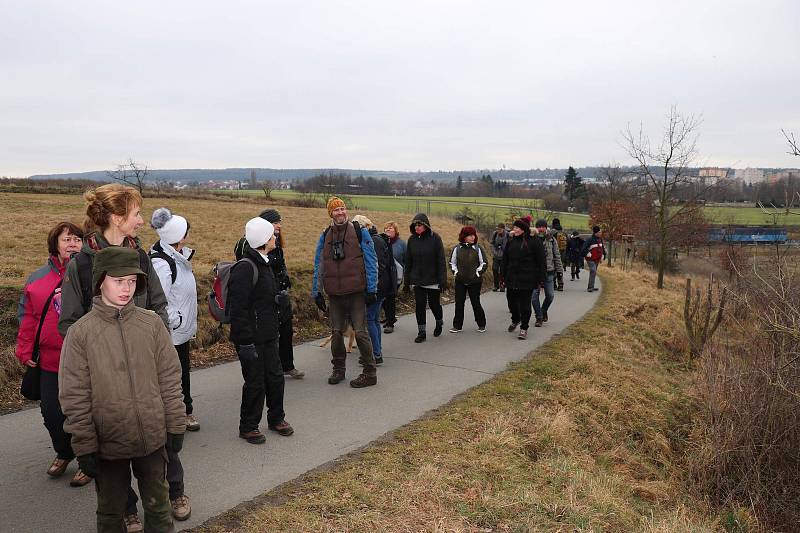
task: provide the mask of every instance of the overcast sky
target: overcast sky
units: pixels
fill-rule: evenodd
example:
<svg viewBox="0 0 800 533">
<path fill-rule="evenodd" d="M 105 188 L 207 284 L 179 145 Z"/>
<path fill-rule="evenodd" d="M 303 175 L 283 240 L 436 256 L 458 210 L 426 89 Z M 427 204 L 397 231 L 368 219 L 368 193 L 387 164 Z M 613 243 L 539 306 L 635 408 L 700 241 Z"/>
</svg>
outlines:
<svg viewBox="0 0 800 533">
<path fill-rule="evenodd" d="M 799 166 L 800 159 L 787 155 L 781 127 L 800 133 L 800 59 L 800 3 L 796 0 L 548 1 L 316 1 L 139 1 L 133 2 L 0 0 L 0 175 L 24 176 L 39 173 L 109 169 L 131 157 L 154 168 L 254 167 L 425 170 L 560 167 L 630 162 L 621 147 L 621 131 L 630 123 L 658 136 L 671 104 L 684 113 L 702 115 L 698 164 L 730 166 Z"/>
</svg>

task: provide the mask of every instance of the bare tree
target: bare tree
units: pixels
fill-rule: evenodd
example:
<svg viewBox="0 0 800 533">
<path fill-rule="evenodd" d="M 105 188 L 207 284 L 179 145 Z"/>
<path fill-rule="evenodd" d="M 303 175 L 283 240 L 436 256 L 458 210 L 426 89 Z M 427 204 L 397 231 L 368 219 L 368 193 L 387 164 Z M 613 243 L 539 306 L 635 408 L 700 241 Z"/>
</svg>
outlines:
<svg viewBox="0 0 800 533">
<path fill-rule="evenodd" d="M 800 147 L 795 139 L 793 132 L 788 132 L 782 129 L 781 131 L 785 138 L 790 149 L 788 154 L 796 156 L 800 156 Z"/>
<path fill-rule="evenodd" d="M 145 181 L 148 177 L 149 169 L 146 165 L 139 165 L 133 158 L 129 158 L 128 162 L 117 166 L 117 170 L 106 172 L 111 179 L 122 182 L 137 188 L 142 196 L 144 193 Z"/>
<path fill-rule="evenodd" d="M 633 133 L 629 125 L 623 134 L 625 151 L 637 162 L 638 171 L 645 179 L 648 191 L 653 197 L 655 204 L 655 228 L 657 249 L 656 264 L 658 271 L 657 288 L 662 289 L 667 262 L 669 229 L 674 221 L 679 220 L 690 210 L 697 210 L 703 205 L 696 201 L 701 198 L 710 187 L 704 186 L 693 189 L 693 198 L 684 203 L 677 203 L 677 192 L 694 184 L 697 180 L 689 174 L 689 168 L 697 155 L 696 146 L 697 135 L 700 119 L 692 115 L 681 115 L 673 105 L 668 113 L 667 122 L 661 141 L 657 146 L 653 146 L 641 126 L 637 134 Z"/>
<path fill-rule="evenodd" d="M 272 200 L 272 193 L 275 187 L 272 180 L 267 179 L 261 182 L 261 187 L 264 193 L 267 200 Z"/>
</svg>

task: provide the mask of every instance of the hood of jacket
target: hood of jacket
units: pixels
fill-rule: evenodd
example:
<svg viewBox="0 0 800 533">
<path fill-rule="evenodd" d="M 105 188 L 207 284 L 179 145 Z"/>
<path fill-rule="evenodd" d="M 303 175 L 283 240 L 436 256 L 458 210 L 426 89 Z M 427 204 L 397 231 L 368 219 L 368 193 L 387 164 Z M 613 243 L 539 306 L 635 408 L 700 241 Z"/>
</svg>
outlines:
<svg viewBox="0 0 800 533">
<path fill-rule="evenodd" d="M 409 227 L 411 235 L 416 235 L 415 230 L 415 226 L 417 222 L 421 222 L 426 228 L 426 233 L 430 233 L 432 230 L 429 219 L 426 214 L 422 213 L 417 213 L 414 217 Z"/>
</svg>

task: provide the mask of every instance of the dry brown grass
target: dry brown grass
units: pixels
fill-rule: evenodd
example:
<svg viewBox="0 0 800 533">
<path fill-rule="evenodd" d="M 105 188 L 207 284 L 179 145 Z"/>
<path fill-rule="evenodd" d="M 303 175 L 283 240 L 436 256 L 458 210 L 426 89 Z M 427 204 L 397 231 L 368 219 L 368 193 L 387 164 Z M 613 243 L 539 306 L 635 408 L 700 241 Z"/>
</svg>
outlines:
<svg viewBox="0 0 800 533">
<path fill-rule="evenodd" d="M 212 281 L 211 268 L 216 262 L 232 259 L 233 245 L 243 233 L 245 222 L 267 206 L 256 200 L 232 201 L 228 199 L 219 200 L 146 198 L 143 213 L 146 223 L 155 208 L 165 206 L 186 217 L 192 225 L 189 245 L 198 250 L 192 263 L 198 283 L 200 310 L 197 344 L 200 349 L 193 352 L 194 363 L 200 366 L 231 358 L 234 354 L 228 343 L 214 344 L 225 337 L 208 314 L 205 299 Z M 1 310 L 13 318 L 19 293 L 29 273 L 43 264 L 47 256 L 46 235 L 51 227 L 62 220 L 70 220 L 80 224 L 84 219 L 85 205 L 81 195 L 57 195 L 0 193 L 0 225 L 6 229 L 0 236 L 0 287 L 8 287 L 0 296 Z M 292 296 L 295 304 L 296 326 L 300 338 L 323 334 L 326 327 L 309 297 L 313 267 L 313 254 L 319 234 L 330 220 L 325 209 L 292 207 L 272 204 L 280 210 L 286 239 L 286 258 L 293 284 Z M 13 390 L 20 375 L 15 372 L 17 363 L 9 346 L 15 332 L 13 319 L 2 323 L 0 351 L 0 409 L 16 396 Z M 402 235 L 407 236 L 412 213 L 364 212 L 381 229 L 386 220 L 398 221 Z M 434 229 L 441 234 L 446 246 L 456 244 L 460 226 L 451 219 L 431 216 Z M 144 247 L 150 248 L 157 236 L 147 222 L 139 234 Z"/>
<path fill-rule="evenodd" d="M 654 275 L 604 271 L 604 292 L 598 307 L 569 330 L 502 375 L 464 395 L 429 418 L 411 424 L 396 432 L 391 440 L 374 445 L 327 471 L 267 495 L 261 508 L 229 512 L 224 520 L 206 527 L 204 531 L 387 531 L 391 532 L 444 531 L 719 531 L 724 521 L 689 492 L 684 484 L 682 461 L 688 422 L 692 413 L 691 374 L 681 363 L 687 342 L 678 328 L 682 296 L 678 280 L 668 279 L 666 291 L 654 290 Z"/>
</svg>

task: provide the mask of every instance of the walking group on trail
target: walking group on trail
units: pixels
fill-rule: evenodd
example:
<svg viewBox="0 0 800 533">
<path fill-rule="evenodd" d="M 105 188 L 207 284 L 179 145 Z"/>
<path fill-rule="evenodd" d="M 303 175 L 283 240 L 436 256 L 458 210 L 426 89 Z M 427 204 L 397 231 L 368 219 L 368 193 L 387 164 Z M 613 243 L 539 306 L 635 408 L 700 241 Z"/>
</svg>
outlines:
<svg viewBox="0 0 800 533">
<path fill-rule="evenodd" d="M 26 368 L 21 391 L 28 399 L 37 400 L 56 455 L 46 474 L 59 478 L 75 458 L 79 466 L 69 484 L 80 488 L 94 479 L 97 496 L 96 524 L 98 532 L 174 531 L 174 520 L 187 520 L 191 514 L 191 503 L 184 490 L 184 472 L 180 456 L 186 431 L 200 431 L 191 396 L 191 341 L 197 333 L 198 293 L 191 262 L 195 252 L 187 246 L 191 222 L 164 207 L 155 210 L 149 222 L 160 238 L 145 252 L 136 234 L 143 225 L 143 198 L 135 188 L 110 183 L 87 192 L 85 227 L 61 221 L 47 235 L 49 260 L 28 278 L 20 302 L 16 355 Z M 480 300 L 484 276 L 491 264 L 495 291 L 505 292 L 510 316 L 508 331 L 525 341 L 532 316 L 536 328 L 546 323 L 557 292 L 564 289 L 564 267 L 569 264 L 572 281 L 578 279 L 585 260 L 590 271 L 587 289 L 593 292 L 597 267 L 606 256 L 599 226 L 584 243 L 577 231 L 569 238 L 558 221 L 537 220 L 532 230 L 530 216 L 513 221 L 510 231 L 500 224 L 484 248 L 474 227 L 463 226 L 456 246 L 448 252 L 424 212 L 412 217 L 409 238 L 402 241 L 396 221 L 386 222 L 382 232 L 366 215 L 349 216 L 344 200 L 331 196 L 326 207 L 332 222 L 321 231 L 315 250 L 311 298 L 330 321 L 332 370 L 327 382 L 334 386 L 346 379 L 345 332 L 353 328 L 362 371 L 349 382 L 354 389 L 378 384 L 377 367 L 385 363 L 381 336 L 395 333 L 397 295 L 413 293 L 417 329 L 414 343 L 428 342 L 428 308 L 434 317 L 433 338 L 442 337 L 445 328 L 441 297 L 448 288 L 448 268 L 454 279 L 455 313 L 449 334 L 464 332 L 465 304 L 469 297 L 478 334 L 485 333 L 490 324 Z M 302 379 L 305 374 L 294 366 L 292 284 L 286 265 L 280 212 L 268 208 L 246 223 L 243 236 L 234 245 L 235 261 L 218 264 L 208 309 L 214 318 L 230 325 L 230 339 L 238 355 L 243 381 L 237 436 L 254 445 L 268 440 L 259 428 L 266 404 L 267 429 L 285 438 L 295 433 L 284 412 L 285 378 Z M 138 516 L 140 496 L 144 519 Z M 131 486 L 135 476 L 139 494 Z"/>
</svg>

